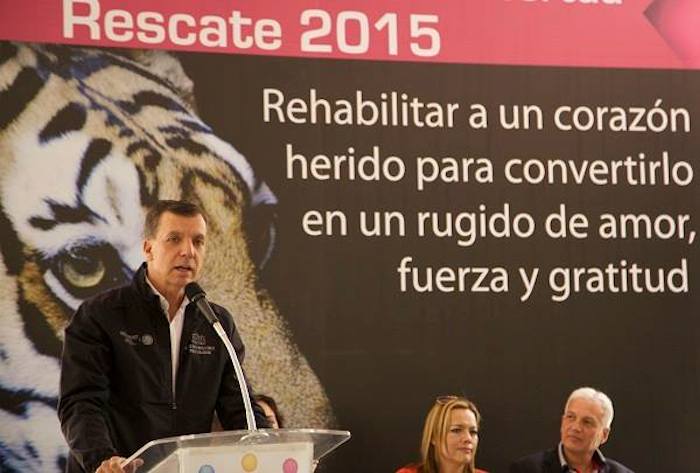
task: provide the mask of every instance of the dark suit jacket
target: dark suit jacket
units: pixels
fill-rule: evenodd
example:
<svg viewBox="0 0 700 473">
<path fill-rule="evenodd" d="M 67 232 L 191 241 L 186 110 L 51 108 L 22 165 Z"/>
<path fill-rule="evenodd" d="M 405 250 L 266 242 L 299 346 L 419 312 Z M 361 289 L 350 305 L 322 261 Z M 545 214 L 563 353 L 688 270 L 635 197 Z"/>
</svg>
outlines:
<svg viewBox="0 0 700 473">
<path fill-rule="evenodd" d="M 563 473 L 560 463 L 557 448 L 537 453 L 521 458 L 510 465 L 509 473 Z M 633 471 L 621 464 L 606 457 L 603 473 L 634 473 Z"/>
</svg>

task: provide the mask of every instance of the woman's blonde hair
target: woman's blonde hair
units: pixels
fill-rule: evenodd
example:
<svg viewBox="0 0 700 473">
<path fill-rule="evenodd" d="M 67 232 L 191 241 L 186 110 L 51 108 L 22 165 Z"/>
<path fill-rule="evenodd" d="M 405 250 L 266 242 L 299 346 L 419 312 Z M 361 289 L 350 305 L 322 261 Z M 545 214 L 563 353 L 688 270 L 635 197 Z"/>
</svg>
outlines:
<svg viewBox="0 0 700 473">
<path fill-rule="evenodd" d="M 436 399 L 425 420 L 421 445 L 421 451 L 422 463 L 419 471 L 422 473 L 439 473 L 439 448 L 443 447 L 446 443 L 446 438 L 450 425 L 450 415 L 453 410 L 458 409 L 467 409 L 473 412 L 478 426 L 482 420 L 479 412 L 474 403 L 463 397 L 455 396 L 441 396 Z M 476 448 L 475 448 L 471 461 L 464 469 L 464 473 L 475 473 L 475 464 Z"/>
</svg>

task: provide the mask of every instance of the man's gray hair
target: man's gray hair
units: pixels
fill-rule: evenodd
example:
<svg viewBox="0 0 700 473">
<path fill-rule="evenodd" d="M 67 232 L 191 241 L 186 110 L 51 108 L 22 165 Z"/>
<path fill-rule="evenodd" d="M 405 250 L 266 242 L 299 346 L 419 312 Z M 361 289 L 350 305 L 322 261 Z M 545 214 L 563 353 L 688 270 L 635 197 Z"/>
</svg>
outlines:
<svg viewBox="0 0 700 473">
<path fill-rule="evenodd" d="M 614 415 L 614 411 L 613 404 L 610 398 L 603 392 L 590 387 L 582 387 L 573 391 L 568 398 L 565 409 L 569 406 L 570 402 L 574 399 L 586 399 L 600 404 L 603 410 L 603 417 L 602 422 L 608 430 L 611 426 Z"/>
</svg>

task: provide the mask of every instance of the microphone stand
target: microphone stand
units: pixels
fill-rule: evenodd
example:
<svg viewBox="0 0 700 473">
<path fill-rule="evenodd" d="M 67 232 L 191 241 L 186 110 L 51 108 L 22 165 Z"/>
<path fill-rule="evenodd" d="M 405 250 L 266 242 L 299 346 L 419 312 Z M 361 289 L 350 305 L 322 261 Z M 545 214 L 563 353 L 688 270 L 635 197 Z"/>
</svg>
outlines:
<svg viewBox="0 0 700 473">
<path fill-rule="evenodd" d="M 190 302 L 194 302 L 197 308 L 214 329 L 226 348 L 233 364 L 244 405 L 248 430 L 254 432 L 258 431 L 254 415 L 248 387 L 240 363 L 233 347 L 218 318 L 205 297 L 205 293 L 199 285 L 195 282 L 190 282 L 185 288 L 185 293 Z"/>
<path fill-rule="evenodd" d="M 212 325 L 212 326 L 225 346 L 232 361 L 242 396 L 246 415 L 246 422 L 249 431 L 256 431 L 258 430 L 255 419 L 247 383 L 243 374 L 243 371 L 237 356 L 233 347 L 220 322 L 217 319 Z"/>
</svg>

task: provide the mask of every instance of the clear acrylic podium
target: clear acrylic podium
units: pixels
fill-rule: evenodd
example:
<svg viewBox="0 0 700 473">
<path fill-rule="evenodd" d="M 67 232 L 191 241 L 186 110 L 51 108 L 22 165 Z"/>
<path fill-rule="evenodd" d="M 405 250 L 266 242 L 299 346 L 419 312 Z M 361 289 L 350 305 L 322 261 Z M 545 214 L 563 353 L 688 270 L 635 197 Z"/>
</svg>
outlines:
<svg viewBox="0 0 700 473">
<path fill-rule="evenodd" d="M 161 439 L 149 442 L 125 461 L 123 467 L 127 471 L 134 471 L 138 473 L 311 473 L 318 461 L 350 438 L 350 431 L 303 429 L 260 429 L 252 431 L 246 430 L 230 431 L 191 435 Z"/>
</svg>

